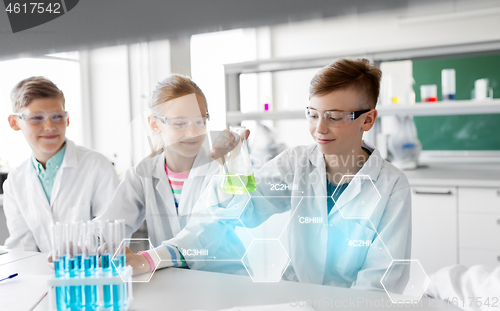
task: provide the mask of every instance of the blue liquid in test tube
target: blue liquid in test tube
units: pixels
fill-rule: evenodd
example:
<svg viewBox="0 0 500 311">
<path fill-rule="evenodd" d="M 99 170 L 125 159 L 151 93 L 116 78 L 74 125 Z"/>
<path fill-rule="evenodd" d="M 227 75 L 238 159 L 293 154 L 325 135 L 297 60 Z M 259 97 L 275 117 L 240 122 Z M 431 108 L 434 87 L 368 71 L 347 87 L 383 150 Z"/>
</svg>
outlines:
<svg viewBox="0 0 500 311">
<path fill-rule="evenodd" d="M 103 294 L 104 308 L 108 308 L 112 306 L 111 299 L 111 289 L 110 285 L 103 285 Z M 108 254 L 104 254 L 102 255 L 101 256 L 101 265 L 103 273 L 109 274 L 110 270 L 110 255 Z"/>
<path fill-rule="evenodd" d="M 125 245 L 124 243 L 125 233 L 125 224 L 123 220 L 115 220 L 114 225 L 114 242 L 115 242 L 113 262 L 113 274 L 117 276 L 120 272 L 123 275 L 124 270 L 126 266 Z M 122 285 L 113 285 L 113 300 L 114 310 L 119 310 L 125 308 L 126 296 L 126 288 L 127 284 L 125 283 Z"/>
<path fill-rule="evenodd" d="M 92 288 L 94 286 L 87 285 L 84 288 L 85 301 L 84 303 L 86 310 L 93 310 L 93 303 L 92 295 L 93 297 Z M 91 259 L 89 258 L 85 258 L 84 261 L 84 274 L 86 278 L 94 276 Z"/>
<path fill-rule="evenodd" d="M 92 286 L 92 292 L 93 306 L 96 307 L 98 306 L 98 287 L 96 286 Z M 92 267 L 93 265 L 93 269 L 94 273 L 98 270 L 99 266 L 98 261 L 98 255 L 96 254 L 90 256 Z"/>
<path fill-rule="evenodd" d="M 52 237 L 52 260 L 54 264 L 55 277 L 58 278 L 64 277 L 64 256 L 60 256 L 63 250 L 63 242 L 62 244 L 63 236 L 62 225 L 58 222 L 53 226 Z M 65 287 L 55 286 L 56 298 L 56 306 L 57 310 L 63 310 L 66 308 L 65 293 Z"/>
<path fill-rule="evenodd" d="M 77 303 L 77 291 L 76 286 L 70 286 L 70 306 L 71 310 L 78 310 Z M 74 278 L 77 276 L 76 271 L 76 260 L 73 258 L 69 260 L 69 276 L 70 278 Z"/>
<path fill-rule="evenodd" d="M 72 224 L 71 229 L 71 246 L 72 252 L 70 253 L 71 257 L 69 260 L 69 278 L 80 278 L 82 270 L 82 247 L 79 246 L 82 237 L 81 233 L 82 225 L 81 221 Z M 82 306 L 82 286 L 70 286 L 70 310 L 81 310 Z"/>
<path fill-rule="evenodd" d="M 69 277 L 69 265 L 71 245 L 71 238 L 70 225 L 66 222 L 62 227 L 62 247 L 61 260 L 63 264 L 64 273 L 65 277 Z M 64 294 L 65 308 L 62 310 L 66 310 L 71 308 L 70 303 L 70 287 L 65 285 L 64 290 Z"/>
<path fill-rule="evenodd" d="M 64 277 L 68 275 L 69 268 L 68 261 L 68 257 L 70 256 L 62 255 L 64 256 L 60 256 L 59 263 L 59 269 L 60 277 Z M 69 306 L 69 288 L 70 287 L 66 286 L 64 287 L 60 287 L 61 291 L 60 290 L 61 296 L 61 304 L 65 307 L 63 307 L 59 310 L 65 310 L 70 307 Z"/>
<path fill-rule="evenodd" d="M 113 285 L 113 306 L 114 310 L 120 310 L 120 308 L 121 302 L 120 304 L 122 294 L 121 293 L 121 285 Z M 118 269 L 120 269 L 119 264 L 119 260 L 115 258 L 114 260 L 113 258 L 113 265 L 112 269 L 113 271 L 113 275 L 118 275 Z"/>
<path fill-rule="evenodd" d="M 106 246 L 102 255 L 101 256 L 101 265 L 103 273 L 108 275 L 112 273 L 111 264 L 111 257 L 113 254 L 114 246 L 114 222 L 110 221 L 106 223 L 105 230 L 106 234 L 105 235 Z M 111 294 L 111 285 L 103 285 L 103 294 L 104 308 L 110 308 L 113 306 Z"/>
<path fill-rule="evenodd" d="M 127 267 L 126 260 L 126 250 L 125 239 L 126 235 L 125 230 L 125 220 L 122 219 L 114 221 L 118 224 L 116 224 L 118 232 L 119 238 L 122 242 L 122 246 L 117 252 L 120 262 L 120 266 L 122 271 L 125 271 L 126 265 Z M 123 306 L 127 306 L 128 293 L 127 290 L 127 285 L 131 285 L 130 284 L 124 283 L 122 286 L 122 294 Z"/>
<path fill-rule="evenodd" d="M 94 225 L 89 220 L 86 225 L 84 223 L 82 235 L 83 235 L 82 245 L 84 245 L 84 257 L 83 261 L 84 271 L 84 276 L 87 278 L 91 278 L 95 277 L 97 266 L 97 248 L 98 248 L 96 231 L 94 233 Z M 97 285 L 85 285 L 84 288 L 84 294 L 85 298 L 84 305 L 86 311 L 95 310 L 99 307 L 98 306 Z"/>
<path fill-rule="evenodd" d="M 123 302 L 123 306 L 126 306 L 128 294 L 127 296 L 127 283 L 125 283 L 122 285 L 123 297 L 122 295 Z M 121 255 L 120 258 L 120 266 L 123 272 L 125 270 L 126 266 L 126 255 Z"/>
<path fill-rule="evenodd" d="M 55 288 L 56 292 L 56 304 L 57 310 L 62 310 L 66 307 L 65 306 L 64 288 L 59 286 Z M 64 276 L 64 272 L 62 268 L 62 262 L 58 260 L 59 261 L 54 261 L 54 265 L 55 275 L 56 279 Z"/>
<path fill-rule="evenodd" d="M 80 254 L 75 256 L 76 264 L 76 271 L 77 277 L 82 277 L 83 267 L 83 258 L 82 254 Z M 76 289 L 77 301 L 77 305 L 80 311 L 81 307 L 82 309 L 83 299 L 83 287 L 81 286 L 77 286 Z"/>
</svg>

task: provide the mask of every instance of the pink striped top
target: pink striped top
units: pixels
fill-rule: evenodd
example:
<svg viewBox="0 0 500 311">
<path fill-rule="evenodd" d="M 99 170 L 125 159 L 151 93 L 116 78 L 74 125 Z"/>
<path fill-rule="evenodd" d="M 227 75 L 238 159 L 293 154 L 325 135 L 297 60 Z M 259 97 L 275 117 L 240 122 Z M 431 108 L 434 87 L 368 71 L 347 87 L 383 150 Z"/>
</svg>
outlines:
<svg viewBox="0 0 500 311">
<path fill-rule="evenodd" d="M 181 197 L 182 190 L 184 183 L 188 178 L 189 174 L 189 172 L 185 173 L 180 173 L 172 172 L 167 166 L 165 162 L 165 169 L 170 185 L 173 194 L 176 207 L 177 208 L 178 208 Z"/>
</svg>

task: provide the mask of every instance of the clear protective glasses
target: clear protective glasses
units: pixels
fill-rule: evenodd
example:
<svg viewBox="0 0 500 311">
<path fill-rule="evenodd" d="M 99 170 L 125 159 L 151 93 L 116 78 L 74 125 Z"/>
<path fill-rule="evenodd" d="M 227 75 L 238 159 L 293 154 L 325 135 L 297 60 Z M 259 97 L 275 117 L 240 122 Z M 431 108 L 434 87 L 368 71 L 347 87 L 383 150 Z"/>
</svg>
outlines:
<svg viewBox="0 0 500 311">
<path fill-rule="evenodd" d="M 368 110 L 350 111 L 352 112 L 344 111 L 339 111 L 335 110 L 329 111 L 324 111 L 323 118 L 328 127 L 337 127 L 342 126 L 355 120 L 363 114 L 368 112 L 373 109 L 366 109 Z M 308 119 L 309 123 L 313 125 L 317 125 L 319 121 L 320 116 L 320 112 L 310 107 L 306 107 L 306 118 Z"/>
<path fill-rule="evenodd" d="M 206 115 L 195 117 L 180 117 L 172 118 L 156 115 L 152 115 L 157 118 L 164 124 L 168 124 L 172 126 L 173 126 L 179 130 L 185 130 L 190 127 L 191 124 L 194 123 L 196 127 L 196 128 L 201 129 L 206 128 L 206 124 L 210 119 L 210 115 L 207 113 Z"/>
<path fill-rule="evenodd" d="M 66 111 L 54 111 L 49 113 L 41 111 L 43 112 L 35 112 L 27 114 L 19 113 L 13 113 L 12 115 L 16 116 L 30 124 L 35 125 L 43 124 L 46 120 L 50 117 L 53 123 L 65 123 L 69 116 L 69 113 Z"/>
</svg>

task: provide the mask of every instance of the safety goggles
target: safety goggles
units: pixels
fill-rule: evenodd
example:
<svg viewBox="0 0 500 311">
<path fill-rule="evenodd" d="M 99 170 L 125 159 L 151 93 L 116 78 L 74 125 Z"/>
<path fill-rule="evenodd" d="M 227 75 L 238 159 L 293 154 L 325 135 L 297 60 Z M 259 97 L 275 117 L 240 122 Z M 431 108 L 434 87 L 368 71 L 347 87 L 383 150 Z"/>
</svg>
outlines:
<svg viewBox="0 0 500 311">
<path fill-rule="evenodd" d="M 16 116 L 30 124 L 35 125 L 42 124 L 50 117 L 53 123 L 63 123 L 67 121 L 69 114 L 67 111 L 54 111 L 49 113 L 45 112 L 35 112 L 27 114 L 19 113 L 13 113 L 12 115 Z"/>
<path fill-rule="evenodd" d="M 363 110 L 349 112 L 345 111 L 324 111 L 323 118 L 328 127 L 337 127 L 342 126 L 355 120 L 365 113 L 371 111 L 371 109 Z M 306 118 L 308 119 L 309 123 L 313 125 L 317 125 L 319 121 L 320 116 L 320 112 L 312 108 L 306 106 Z"/>
<path fill-rule="evenodd" d="M 196 128 L 201 129 L 206 128 L 206 123 L 210 120 L 210 116 L 207 112 L 207 114 L 203 116 L 193 117 L 180 117 L 172 118 L 156 115 L 152 115 L 157 118 L 164 124 L 168 124 L 172 126 L 173 126 L 179 130 L 185 130 L 190 127 L 193 123 L 195 124 Z"/>
</svg>

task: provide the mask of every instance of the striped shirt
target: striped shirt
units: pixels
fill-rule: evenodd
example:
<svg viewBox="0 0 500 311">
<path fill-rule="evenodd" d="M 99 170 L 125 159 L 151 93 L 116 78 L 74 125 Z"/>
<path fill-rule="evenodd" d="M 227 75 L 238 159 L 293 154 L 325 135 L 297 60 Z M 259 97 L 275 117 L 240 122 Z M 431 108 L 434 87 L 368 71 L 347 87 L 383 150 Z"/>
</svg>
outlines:
<svg viewBox="0 0 500 311">
<path fill-rule="evenodd" d="M 182 190 L 184 183 L 188 178 L 189 174 L 189 172 L 185 173 L 180 173 L 172 172 L 167 166 L 165 162 L 165 169 L 174 198 L 176 208 L 178 208 L 181 197 Z"/>
</svg>

